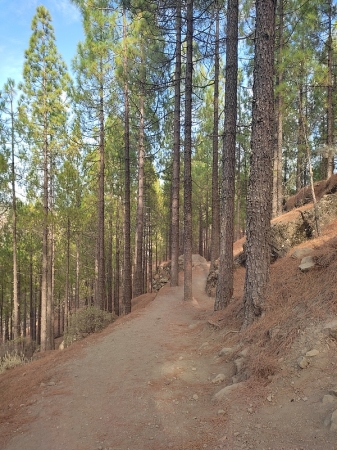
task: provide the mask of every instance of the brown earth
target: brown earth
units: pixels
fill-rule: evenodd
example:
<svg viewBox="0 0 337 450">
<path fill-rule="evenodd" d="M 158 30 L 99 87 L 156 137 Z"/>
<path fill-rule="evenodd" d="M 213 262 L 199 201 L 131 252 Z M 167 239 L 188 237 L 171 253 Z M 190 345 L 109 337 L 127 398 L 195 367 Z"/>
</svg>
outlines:
<svg viewBox="0 0 337 450">
<path fill-rule="evenodd" d="M 4 450 L 95 450 L 99 449 L 130 450 L 254 449 L 259 450 L 337 450 L 337 432 L 330 431 L 327 420 L 337 408 L 337 397 L 323 403 L 324 396 L 337 386 L 337 343 L 324 333 L 323 325 L 337 316 L 337 220 L 324 228 L 322 237 L 300 245 L 312 247 L 317 267 L 303 274 L 298 268 L 300 261 L 292 258 L 291 253 L 275 262 L 271 269 L 271 285 L 264 317 L 241 333 L 244 268 L 236 269 L 234 298 L 225 311 L 213 312 L 213 300 L 203 293 L 209 265 L 200 258 L 193 272 L 193 303 L 183 302 L 183 288 L 163 287 L 157 295 L 145 295 L 135 300 L 132 315 L 119 319 L 102 333 L 90 336 L 62 351 L 48 352 L 38 360 L 0 375 L 0 448 Z M 309 367 L 300 370 L 296 359 L 313 349 L 319 350 Z M 231 385 L 233 375 L 239 384 L 221 400 L 215 400 L 214 395 L 227 385 Z M 210 382 L 220 372 L 225 380 L 219 386 Z M 217 356 L 224 346 L 232 349 L 227 355 Z M 238 358 L 245 362 L 238 371 Z"/>
</svg>

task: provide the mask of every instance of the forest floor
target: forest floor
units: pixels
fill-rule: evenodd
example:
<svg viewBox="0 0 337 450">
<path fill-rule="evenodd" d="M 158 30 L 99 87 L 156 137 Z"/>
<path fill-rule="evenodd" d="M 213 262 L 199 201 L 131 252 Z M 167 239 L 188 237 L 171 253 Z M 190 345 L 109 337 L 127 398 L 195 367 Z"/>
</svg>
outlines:
<svg viewBox="0 0 337 450">
<path fill-rule="evenodd" d="M 324 333 L 324 324 L 337 316 L 336 260 L 332 255 L 336 254 L 337 220 L 324 229 L 321 238 L 309 242 L 322 265 L 305 274 L 298 269 L 299 261 L 287 256 L 272 265 L 270 297 L 266 315 L 248 331 L 240 332 L 244 268 L 236 269 L 234 298 L 227 311 L 213 312 L 214 299 L 205 295 L 205 284 L 209 266 L 201 257 L 193 268 L 193 303 L 183 302 L 183 284 L 175 288 L 166 285 L 156 294 L 145 295 L 135 299 L 132 314 L 117 320 L 101 333 L 90 336 L 62 351 L 47 352 L 38 359 L 0 375 L 0 449 L 5 450 L 181 450 L 216 449 L 337 450 L 337 432 L 330 429 L 330 414 L 337 409 L 337 397 L 329 393 L 337 392 L 337 344 Z M 308 367 L 302 370 L 297 363 L 298 358 L 313 349 L 317 350 Z M 232 376 L 237 376 L 235 387 L 220 400 L 213 398 L 225 385 L 232 385 Z M 212 383 L 217 374 L 223 374 L 221 384 Z M 231 350 L 219 356 L 223 346 Z M 244 361 L 245 371 L 238 367 Z"/>
</svg>

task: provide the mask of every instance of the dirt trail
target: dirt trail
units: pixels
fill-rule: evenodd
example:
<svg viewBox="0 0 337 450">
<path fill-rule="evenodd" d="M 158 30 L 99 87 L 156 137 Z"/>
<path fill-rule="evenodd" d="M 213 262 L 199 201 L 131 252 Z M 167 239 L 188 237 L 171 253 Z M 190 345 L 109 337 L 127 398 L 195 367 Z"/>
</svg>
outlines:
<svg viewBox="0 0 337 450">
<path fill-rule="evenodd" d="M 337 450 L 337 431 L 330 431 L 327 421 L 337 408 L 337 395 L 328 395 L 332 389 L 336 393 L 337 342 L 326 337 L 322 330 L 322 324 L 313 316 L 305 327 L 298 328 L 298 336 L 280 360 L 280 369 L 270 379 L 258 382 L 252 379 L 234 386 L 234 390 L 219 401 L 214 401 L 214 395 L 226 385 L 230 386 L 242 352 L 249 346 L 248 358 L 258 365 L 263 355 L 263 347 L 254 346 L 248 338 L 234 330 L 239 328 L 244 268 L 237 269 L 235 275 L 237 301 L 233 301 L 225 311 L 212 314 L 214 299 L 206 296 L 204 289 L 209 266 L 201 257 L 193 272 L 193 302 L 183 302 L 183 286 L 162 288 L 154 300 L 142 309 L 135 309 L 131 315 L 121 318 L 101 333 L 76 343 L 63 352 L 53 352 L 37 361 L 4 374 L 0 381 L 0 450 L 198 450 Z M 293 278 L 287 278 L 287 287 L 298 286 L 299 281 L 309 283 L 312 278 L 320 287 L 319 292 L 330 294 L 336 279 L 336 272 L 327 268 L 306 274 L 299 274 L 297 262 L 289 256 L 272 265 L 274 274 L 284 274 L 285 266 Z M 299 356 L 314 348 L 320 350 L 307 369 L 301 370 L 296 362 Z M 224 374 L 223 384 L 215 385 L 210 382 L 217 374 Z M 222 347 L 231 347 L 231 355 L 217 357 Z M 230 328 L 214 326 L 228 316 Z M 149 300 L 138 297 L 138 306 Z M 333 245 L 323 251 L 335 252 Z M 297 300 L 293 306 L 300 307 L 302 302 Z M 337 220 L 333 230 L 337 235 Z M 261 318 L 259 329 L 264 325 Z"/>
<path fill-rule="evenodd" d="M 98 338 L 84 340 L 85 348 L 76 358 L 61 364 L 54 371 L 50 383 L 41 386 L 26 412 L 34 420 L 18 429 L 15 436 L 6 446 L 5 450 L 86 450 L 103 449 L 128 450 L 178 448 L 198 448 L 193 442 L 211 442 L 211 431 L 207 429 L 210 420 L 205 420 L 204 402 L 208 402 L 214 390 L 208 379 L 212 373 L 209 363 L 209 356 L 204 359 L 199 356 L 204 322 L 198 319 L 203 310 L 212 308 L 214 302 L 203 293 L 208 269 L 207 264 L 194 269 L 193 301 L 191 305 L 182 301 L 183 291 L 182 285 L 176 288 L 164 287 L 150 305 L 132 318 L 113 325 L 110 332 Z M 217 409 L 215 405 L 211 410 L 206 409 L 206 419 L 210 419 L 209 414 L 216 414 Z"/>
</svg>

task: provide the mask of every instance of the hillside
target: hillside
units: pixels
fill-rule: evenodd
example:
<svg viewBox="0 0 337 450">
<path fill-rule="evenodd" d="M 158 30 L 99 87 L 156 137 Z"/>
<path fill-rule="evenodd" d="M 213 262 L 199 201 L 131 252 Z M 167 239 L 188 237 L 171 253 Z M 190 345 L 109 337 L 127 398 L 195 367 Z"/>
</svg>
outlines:
<svg viewBox="0 0 337 450">
<path fill-rule="evenodd" d="M 6 450 L 59 450 L 104 450 L 219 449 L 332 450 L 337 448 L 337 413 L 333 414 L 337 409 L 337 336 L 328 324 L 337 318 L 337 219 L 322 229 L 322 235 L 289 250 L 285 257 L 279 259 L 271 266 L 271 281 L 266 314 L 245 332 L 241 332 L 244 267 L 236 269 L 234 299 L 225 311 L 213 312 L 213 299 L 205 295 L 204 288 L 209 266 L 202 257 L 196 257 L 193 273 L 193 304 L 184 303 L 182 285 L 177 288 L 163 287 L 157 295 L 145 295 L 135 300 L 134 310 L 130 316 L 119 319 L 102 333 L 87 338 L 62 351 L 51 352 L 25 366 L 14 369 L 0 376 L 0 448 Z M 294 250 L 308 248 L 315 264 L 310 271 L 301 271 L 299 267 L 301 260 L 294 257 Z"/>
</svg>

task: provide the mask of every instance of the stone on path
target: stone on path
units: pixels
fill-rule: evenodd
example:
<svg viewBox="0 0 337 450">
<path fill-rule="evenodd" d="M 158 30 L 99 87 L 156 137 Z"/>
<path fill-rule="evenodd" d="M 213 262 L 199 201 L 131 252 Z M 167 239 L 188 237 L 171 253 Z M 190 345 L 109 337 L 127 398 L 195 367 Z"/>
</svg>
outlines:
<svg viewBox="0 0 337 450">
<path fill-rule="evenodd" d="M 214 399 L 217 400 L 221 400 L 223 399 L 229 394 L 238 388 L 242 383 L 236 383 L 238 384 L 233 384 L 225 387 L 219 391 L 219 392 L 214 395 Z"/>
<path fill-rule="evenodd" d="M 212 383 L 215 384 L 219 384 L 226 380 L 224 379 L 226 378 L 224 374 L 221 373 L 219 374 L 214 378 L 213 377 Z"/>
</svg>

